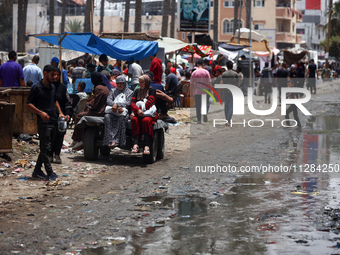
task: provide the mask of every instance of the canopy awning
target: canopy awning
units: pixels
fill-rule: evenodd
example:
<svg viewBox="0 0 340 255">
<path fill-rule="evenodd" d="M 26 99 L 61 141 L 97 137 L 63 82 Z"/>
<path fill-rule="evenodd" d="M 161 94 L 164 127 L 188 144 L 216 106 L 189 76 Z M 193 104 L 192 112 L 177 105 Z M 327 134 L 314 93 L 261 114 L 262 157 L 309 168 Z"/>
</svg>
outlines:
<svg viewBox="0 0 340 255">
<path fill-rule="evenodd" d="M 189 45 L 189 43 L 186 43 L 180 40 L 168 37 L 164 37 L 162 38 L 157 40 L 159 48 L 164 48 L 165 53 L 169 53 L 174 52 L 180 50 L 185 47 Z"/>
<path fill-rule="evenodd" d="M 120 60 L 128 61 L 139 60 L 146 58 L 157 53 L 158 49 L 158 43 L 151 41 L 126 40 L 114 39 L 102 39 L 98 37 L 92 33 L 72 33 L 64 32 L 66 33 L 52 34 L 33 34 L 28 36 L 33 36 L 54 45 L 58 45 L 61 40 L 60 46 L 67 49 L 88 53 L 94 54 L 98 55 L 105 54 L 113 58 Z"/>
<path fill-rule="evenodd" d="M 231 44 L 223 43 L 218 46 L 228 51 L 238 51 L 243 49 L 247 47 L 249 47 L 249 45 L 239 45 Z"/>
</svg>

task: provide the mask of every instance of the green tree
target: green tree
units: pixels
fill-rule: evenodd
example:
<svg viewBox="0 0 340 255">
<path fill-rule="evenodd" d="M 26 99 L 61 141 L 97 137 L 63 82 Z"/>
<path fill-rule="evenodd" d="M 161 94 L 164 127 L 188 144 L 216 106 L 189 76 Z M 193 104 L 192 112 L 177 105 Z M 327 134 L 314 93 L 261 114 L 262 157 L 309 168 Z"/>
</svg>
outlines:
<svg viewBox="0 0 340 255">
<path fill-rule="evenodd" d="M 67 32 L 69 32 L 78 33 L 83 32 L 83 23 L 82 21 L 77 19 L 72 19 L 74 20 L 68 20 L 66 23 L 66 28 Z"/>
<path fill-rule="evenodd" d="M 330 38 L 329 49 L 329 56 L 331 56 L 336 57 L 339 61 L 340 57 L 340 36 L 333 36 Z M 325 49 L 326 51 L 327 40 L 327 39 L 323 41 L 320 44 L 324 51 Z"/>
<path fill-rule="evenodd" d="M 340 2 L 335 2 L 337 3 L 333 3 L 332 14 L 331 16 L 331 20 L 330 24 L 331 24 L 330 36 L 340 36 Z M 328 23 L 323 27 L 324 31 L 328 31 Z M 327 16 L 325 17 L 329 17 L 329 11 L 327 11 L 325 15 Z"/>
</svg>

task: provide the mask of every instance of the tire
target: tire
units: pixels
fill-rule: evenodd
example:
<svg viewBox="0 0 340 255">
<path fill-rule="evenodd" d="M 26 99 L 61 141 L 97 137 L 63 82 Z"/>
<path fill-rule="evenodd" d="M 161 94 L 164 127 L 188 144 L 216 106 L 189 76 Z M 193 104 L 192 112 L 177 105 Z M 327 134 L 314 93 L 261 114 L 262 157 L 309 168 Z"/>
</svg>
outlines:
<svg viewBox="0 0 340 255">
<path fill-rule="evenodd" d="M 111 151 L 110 147 L 108 146 L 104 146 L 100 147 L 100 154 L 103 156 L 109 156 Z"/>
<path fill-rule="evenodd" d="M 159 159 L 163 159 L 164 158 L 165 150 L 165 143 L 164 134 L 164 130 L 163 128 L 158 130 L 157 129 L 158 137 L 158 141 L 157 156 L 158 161 Z"/>
<path fill-rule="evenodd" d="M 87 127 L 85 131 L 84 140 L 84 156 L 86 160 L 88 160 L 92 161 L 97 160 L 98 156 L 98 152 L 99 148 L 96 143 L 99 135 L 99 131 L 98 127 Z"/>
<path fill-rule="evenodd" d="M 157 159 L 158 145 L 158 132 L 154 132 L 154 136 L 151 141 L 152 145 L 151 147 L 150 145 L 150 154 L 148 155 L 144 155 L 143 153 L 143 158 L 145 163 L 150 164 L 154 163 Z"/>
</svg>

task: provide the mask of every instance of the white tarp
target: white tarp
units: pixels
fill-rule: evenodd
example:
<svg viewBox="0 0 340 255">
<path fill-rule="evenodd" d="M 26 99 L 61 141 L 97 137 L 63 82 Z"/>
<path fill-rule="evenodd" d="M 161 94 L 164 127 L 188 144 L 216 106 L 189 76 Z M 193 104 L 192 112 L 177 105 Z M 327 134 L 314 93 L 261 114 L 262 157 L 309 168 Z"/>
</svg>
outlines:
<svg viewBox="0 0 340 255">
<path fill-rule="evenodd" d="M 251 38 L 252 40 L 260 42 L 265 39 L 265 36 L 253 30 L 251 32 Z M 240 38 L 243 38 L 248 39 L 249 37 L 250 30 L 247 28 L 241 28 L 240 31 Z M 239 31 L 237 28 L 235 35 L 234 35 L 237 39 Z"/>
<path fill-rule="evenodd" d="M 188 43 L 186 43 L 180 40 L 168 37 L 164 37 L 162 38 L 157 40 L 159 48 L 164 48 L 165 53 L 169 53 L 174 52 L 177 50 L 180 50 L 190 44 Z"/>
</svg>

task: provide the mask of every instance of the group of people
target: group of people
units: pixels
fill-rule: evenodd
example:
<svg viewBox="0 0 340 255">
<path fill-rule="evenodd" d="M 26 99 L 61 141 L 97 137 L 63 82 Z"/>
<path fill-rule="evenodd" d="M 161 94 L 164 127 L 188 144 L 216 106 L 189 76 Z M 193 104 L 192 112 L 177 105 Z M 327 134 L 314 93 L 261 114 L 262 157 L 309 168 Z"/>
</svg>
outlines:
<svg viewBox="0 0 340 255">
<path fill-rule="evenodd" d="M 77 87 L 78 93 L 74 96 L 72 101 L 67 91 L 67 86 L 60 80 L 63 73 L 63 80 L 68 77 L 67 72 L 60 72 L 60 63 L 64 70 L 65 64 L 55 57 L 51 59 L 51 63 L 45 66 L 42 72 L 38 72 L 39 57 L 35 56 L 30 64 L 19 72 L 19 86 L 25 86 L 25 78 L 32 83 L 27 102 L 27 108 L 37 115 L 38 129 L 40 144 L 40 153 L 31 177 L 50 180 L 55 180 L 59 177 L 53 171 L 51 163 L 62 163 L 60 155 L 66 130 L 60 130 L 58 123 L 62 120 L 69 122 L 71 118 L 74 118 L 75 127 L 72 136 L 73 141 L 70 147 L 74 150 L 82 150 L 84 135 L 84 130 L 76 125 L 83 116 L 103 116 L 105 123 L 105 128 L 103 144 L 110 147 L 122 146 L 126 145 L 126 134 L 127 120 L 131 119 L 132 129 L 133 146 L 130 153 L 138 153 L 141 139 L 144 138 L 144 146 L 142 150 L 143 154 L 150 154 L 150 148 L 153 135 L 153 125 L 159 118 L 169 122 L 177 121 L 166 114 L 173 100 L 162 84 L 163 72 L 163 65 L 161 60 L 155 56 L 151 56 L 151 66 L 149 71 L 143 71 L 137 61 L 130 62 L 127 69 L 115 68 L 108 63 L 107 55 L 102 54 L 99 59 L 102 64 L 97 66 L 90 62 L 84 67 L 85 59 L 79 59 L 77 67 L 72 70 L 71 81 L 75 82 L 79 77 L 90 76 L 93 86 L 92 94 L 89 99 L 84 91 L 85 83 L 80 81 Z M 86 106 L 84 111 L 77 113 L 77 104 L 86 99 Z M 1 72 L 6 65 L 0 68 L 0 75 L 1 85 L 6 85 L 6 77 Z M 9 64 L 20 70 L 15 62 L 15 58 L 11 58 L 13 54 L 11 52 Z M 131 76 L 131 82 L 129 87 L 127 81 L 127 76 Z M 42 165 L 45 165 L 46 175 L 42 170 Z M 13 88 L 13 83 L 7 85 Z"/>
</svg>

